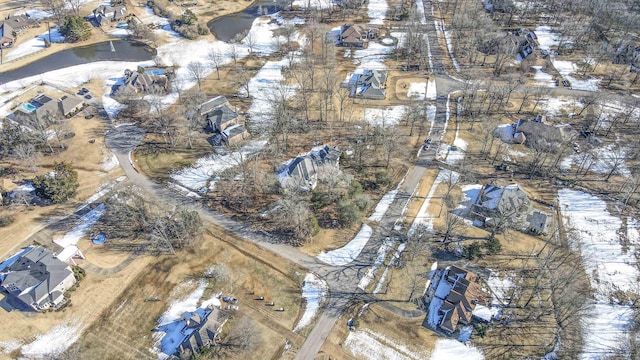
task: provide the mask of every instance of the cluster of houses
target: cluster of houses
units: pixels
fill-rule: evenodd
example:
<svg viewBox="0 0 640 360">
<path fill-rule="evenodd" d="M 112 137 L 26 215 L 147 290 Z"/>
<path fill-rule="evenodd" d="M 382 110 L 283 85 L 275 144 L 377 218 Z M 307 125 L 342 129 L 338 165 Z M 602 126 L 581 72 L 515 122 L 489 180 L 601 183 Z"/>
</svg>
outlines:
<svg viewBox="0 0 640 360">
<path fill-rule="evenodd" d="M 85 103 L 84 99 L 73 95 L 65 95 L 58 99 L 46 94 L 39 94 L 28 101 L 19 105 L 9 117 L 13 120 L 22 124 L 31 123 L 38 120 L 57 119 L 64 117 L 68 118 L 74 115 L 84 107 Z"/>
<path fill-rule="evenodd" d="M 38 21 L 34 19 L 29 17 L 28 14 L 11 16 L 10 16 L 5 19 L 0 21 L 0 48 L 5 48 L 12 47 L 15 42 L 17 34 L 26 29 L 31 27 L 35 27 L 39 26 Z"/>
</svg>

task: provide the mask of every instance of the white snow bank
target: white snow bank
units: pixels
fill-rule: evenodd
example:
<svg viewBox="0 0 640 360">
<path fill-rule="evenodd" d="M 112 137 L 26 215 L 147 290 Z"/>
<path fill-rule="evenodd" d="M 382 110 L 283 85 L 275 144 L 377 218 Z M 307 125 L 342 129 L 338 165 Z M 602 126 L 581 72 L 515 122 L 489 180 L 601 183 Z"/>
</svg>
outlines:
<svg viewBox="0 0 640 360">
<path fill-rule="evenodd" d="M 492 303 L 498 305 L 504 305 L 508 304 L 510 300 L 508 295 L 510 290 L 514 285 L 512 276 L 507 276 L 501 277 L 497 274 L 492 272 L 487 281 L 488 286 L 492 289 Z"/>
<path fill-rule="evenodd" d="M 619 174 L 628 178 L 632 173 L 621 159 L 626 158 L 627 150 L 624 148 L 616 149 L 616 144 L 611 144 L 604 147 L 598 148 L 593 150 L 593 154 L 597 154 L 590 167 L 586 166 L 591 171 L 600 174 L 608 174 L 613 170 L 615 170 L 613 174 Z M 573 165 L 578 166 L 585 160 L 585 156 L 589 157 L 589 153 L 583 153 L 581 154 L 572 154 L 562 160 L 560 169 L 569 170 Z M 617 169 L 613 168 L 617 165 Z M 589 159 L 586 159 L 588 164 Z"/>
<path fill-rule="evenodd" d="M 430 78 L 427 84 L 426 99 L 429 100 L 436 100 L 437 96 L 437 90 L 435 80 L 434 78 Z"/>
<path fill-rule="evenodd" d="M 598 91 L 598 85 L 602 79 L 595 79 L 579 80 L 569 74 L 576 73 L 577 69 L 577 65 L 571 61 L 559 60 L 552 59 L 551 61 L 558 72 L 565 78 L 570 81 L 571 88 L 573 89 L 589 91 Z"/>
<path fill-rule="evenodd" d="M 379 25 L 383 25 L 386 14 L 388 7 L 386 0 L 369 0 L 367 6 L 367 13 L 370 19 L 369 24 Z"/>
<path fill-rule="evenodd" d="M 633 310 L 629 307 L 606 304 L 596 304 L 582 320 L 583 333 L 585 333 L 584 344 L 579 359 L 584 360 L 599 360 L 605 358 L 613 353 L 621 344 L 621 342 L 628 342 L 631 324 L 633 321 Z"/>
<path fill-rule="evenodd" d="M 386 258 L 388 253 L 395 247 L 396 241 L 387 237 L 377 251 L 377 255 L 372 266 L 369 269 L 365 275 L 361 278 L 359 283 L 358 288 L 365 291 L 369 284 L 374 278 L 377 271 L 383 264 L 383 263 Z"/>
<path fill-rule="evenodd" d="M 161 326 L 172 322 L 181 318 L 183 313 L 196 309 L 199 301 L 203 295 L 207 285 L 206 281 L 201 280 L 198 283 L 198 287 L 182 299 L 172 302 L 169 307 L 162 315 L 158 321 L 158 325 Z"/>
<path fill-rule="evenodd" d="M 383 216 L 387 211 L 389 207 L 393 202 L 398 191 L 397 188 L 386 193 L 381 199 L 377 205 L 372 215 L 368 219 L 371 221 L 381 221 Z"/>
<path fill-rule="evenodd" d="M 377 283 L 373 291 L 374 295 L 375 294 L 379 293 L 384 285 L 389 269 L 392 266 L 399 260 L 402 253 L 406 247 L 406 243 L 401 243 L 398 247 L 396 251 L 391 259 L 385 267 L 384 271 Z"/>
<path fill-rule="evenodd" d="M 317 312 L 326 295 L 327 288 L 327 284 L 321 279 L 314 274 L 308 273 L 305 277 L 302 290 L 302 298 L 306 300 L 305 305 L 305 311 L 295 327 L 293 331 L 297 331 L 301 330 L 309 324 Z"/>
<path fill-rule="evenodd" d="M 554 32 L 553 32 L 549 26 L 543 25 L 545 26 L 536 26 L 535 32 L 540 49 L 543 50 L 549 51 L 551 48 L 559 45 L 558 35 Z"/>
<path fill-rule="evenodd" d="M 15 47 L 4 50 L 5 54 L 4 61 L 10 61 L 39 51 L 45 49 L 45 38 L 51 43 L 60 43 L 64 41 L 64 38 L 59 31 L 59 27 L 51 28 L 51 37 L 48 31 L 36 36 L 33 38 L 21 43 Z"/>
<path fill-rule="evenodd" d="M 61 238 L 57 240 L 53 241 L 64 248 L 65 248 L 71 245 L 75 245 L 84 237 L 86 233 L 99 219 L 105 211 L 105 204 L 100 204 L 81 217 L 78 221 L 78 225 L 72 230 L 67 233 Z"/>
<path fill-rule="evenodd" d="M 542 66 L 532 66 L 532 68 L 534 68 L 536 72 L 534 76 L 534 80 L 536 81 L 536 84 L 542 86 L 555 87 L 555 82 L 553 81 L 553 77 L 552 75 L 547 73 L 542 70 Z"/>
<path fill-rule="evenodd" d="M 48 332 L 37 336 L 34 341 L 22 347 L 21 351 L 24 356 L 37 359 L 47 359 L 61 355 L 63 352 L 79 339 L 81 332 L 81 321 L 69 321 L 53 328 Z"/>
<path fill-rule="evenodd" d="M 427 92 L 427 83 L 423 82 L 413 82 L 408 85 L 410 86 L 409 87 L 407 93 L 407 97 L 408 97 L 415 100 L 425 100 Z"/>
<path fill-rule="evenodd" d="M 103 153 L 103 157 L 101 165 L 103 170 L 107 172 L 109 172 L 119 166 L 119 162 L 115 154 L 109 150 L 104 148 Z"/>
<path fill-rule="evenodd" d="M 451 339 L 442 339 L 437 341 L 436 341 L 434 350 L 431 355 L 430 360 L 450 360 L 454 359 L 475 360 L 484 360 L 484 355 L 480 350 L 472 346 L 466 345 L 458 341 Z"/>
<path fill-rule="evenodd" d="M 20 340 L 10 340 L 8 341 L 0 341 L 0 349 L 3 353 L 8 354 L 16 350 L 22 346 L 23 344 L 24 343 Z"/>
<path fill-rule="evenodd" d="M 405 113 L 406 109 L 404 105 L 396 105 L 394 106 L 389 106 L 385 108 L 365 108 L 363 114 L 363 120 L 372 125 L 377 126 L 386 127 L 392 125 L 398 125 L 403 118 Z"/>
<path fill-rule="evenodd" d="M 216 179 L 220 173 L 235 166 L 238 166 L 244 160 L 248 159 L 251 154 L 255 154 L 263 149 L 267 142 L 266 140 L 261 140 L 250 143 L 239 149 L 239 151 L 227 152 L 220 154 L 214 154 L 199 159 L 191 166 L 178 170 L 171 174 L 171 178 L 188 188 L 196 190 L 200 190 L 206 188 L 212 190 Z"/>
<path fill-rule="evenodd" d="M 363 224 L 361 229 L 357 235 L 348 243 L 344 246 L 340 248 L 326 252 L 322 252 L 316 257 L 320 260 L 328 264 L 336 266 L 341 266 L 346 265 L 354 261 L 367 243 L 372 234 L 373 230 L 369 225 Z"/>
<path fill-rule="evenodd" d="M 407 345 L 400 343 L 367 329 L 350 332 L 345 340 L 344 345 L 353 355 L 359 358 L 372 359 L 403 360 L 417 360 L 426 358 L 428 354 L 412 351 Z"/>
</svg>

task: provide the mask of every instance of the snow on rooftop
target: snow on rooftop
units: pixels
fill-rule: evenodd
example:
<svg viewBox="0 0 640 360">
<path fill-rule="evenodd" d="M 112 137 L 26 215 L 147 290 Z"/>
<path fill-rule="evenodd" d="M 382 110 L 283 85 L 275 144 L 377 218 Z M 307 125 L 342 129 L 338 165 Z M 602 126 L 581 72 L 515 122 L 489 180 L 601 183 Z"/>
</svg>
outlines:
<svg viewBox="0 0 640 360">
<path fill-rule="evenodd" d="M 369 240 L 373 232 L 372 228 L 368 224 L 363 224 L 361 229 L 355 237 L 348 243 L 344 246 L 340 248 L 326 252 L 322 252 L 316 257 L 320 260 L 330 265 L 337 266 L 341 266 L 346 265 L 354 261 L 360 253 Z"/>
<path fill-rule="evenodd" d="M 77 320 L 73 321 L 70 320 L 62 324 L 56 326 L 49 331 L 45 333 L 38 335 L 35 340 L 28 344 L 23 346 L 21 350 L 22 355 L 34 359 L 45 359 L 54 358 L 62 354 L 68 348 L 79 339 L 81 332 L 81 328 L 82 322 Z"/>
<path fill-rule="evenodd" d="M 309 324 L 319 309 L 322 302 L 326 296 L 327 290 L 327 285 L 324 280 L 321 279 L 312 273 L 308 273 L 305 277 L 302 290 L 302 298 L 305 299 L 305 310 L 303 314 L 294 329 L 295 332 L 301 330 Z"/>
<path fill-rule="evenodd" d="M 499 136 L 501 140 L 505 142 L 509 142 L 513 140 L 514 132 L 514 126 L 511 124 L 502 124 L 498 126 L 497 126 L 494 132 L 495 134 Z"/>
<path fill-rule="evenodd" d="M 375 209 L 372 215 L 368 219 L 371 221 L 381 221 L 384 215 L 387 211 L 389 207 L 393 202 L 398 191 L 397 188 L 386 193 L 377 204 Z"/>
<path fill-rule="evenodd" d="M 378 25 L 383 25 L 388 7 L 386 0 L 369 0 L 367 3 L 367 14 L 370 19 L 369 24 Z"/>
<path fill-rule="evenodd" d="M 403 118 L 405 113 L 406 107 L 403 105 L 396 105 L 383 108 L 365 108 L 363 114 L 363 120 L 371 125 L 385 127 L 392 125 L 398 125 Z"/>
<path fill-rule="evenodd" d="M 359 358 L 372 359 L 401 360 L 420 360 L 426 358 L 429 354 L 413 351 L 406 345 L 395 341 L 381 334 L 372 331 L 367 329 L 350 332 L 344 342 L 344 346 L 355 356 Z"/>
<path fill-rule="evenodd" d="M 64 248 L 65 248 L 71 245 L 76 245 L 82 238 L 86 236 L 86 232 L 95 224 L 104 213 L 106 209 L 104 204 L 100 204 L 84 215 L 78 220 L 78 224 L 70 231 L 66 233 L 63 237 L 59 239 L 53 241 L 56 243 Z"/>
<path fill-rule="evenodd" d="M 484 356 L 481 351 L 473 346 L 464 344 L 456 340 L 450 339 L 441 339 L 436 341 L 434 349 L 429 360 L 451 360 L 455 359 L 474 360 L 484 360 Z"/>
</svg>

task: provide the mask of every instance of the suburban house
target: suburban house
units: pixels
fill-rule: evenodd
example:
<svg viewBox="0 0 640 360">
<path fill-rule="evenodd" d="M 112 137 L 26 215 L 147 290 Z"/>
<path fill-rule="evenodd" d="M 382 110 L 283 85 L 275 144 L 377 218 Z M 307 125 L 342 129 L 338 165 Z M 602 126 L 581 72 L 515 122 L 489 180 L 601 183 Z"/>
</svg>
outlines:
<svg viewBox="0 0 640 360">
<path fill-rule="evenodd" d="M 75 284 L 76 280 L 73 271 L 67 263 L 57 259 L 54 253 L 47 249 L 37 246 L 32 246 L 24 249 L 19 253 L 0 264 L 0 287 L 14 297 L 38 312 L 59 305 L 65 300 L 64 293 Z"/>
<path fill-rule="evenodd" d="M 532 54 L 536 46 L 536 41 L 537 37 L 534 32 L 526 29 L 520 29 L 511 32 L 506 38 L 507 46 L 510 47 L 512 53 L 520 60 L 525 58 Z"/>
<path fill-rule="evenodd" d="M 456 266 L 452 265 L 438 272 L 441 275 L 437 282 L 432 283 L 435 290 L 429 309 L 431 319 L 435 319 L 431 325 L 435 326 L 449 334 L 455 332 L 458 324 L 469 325 L 472 320 L 474 310 L 478 304 L 486 304 L 486 300 L 491 297 L 482 287 L 480 280 L 476 274 Z"/>
<path fill-rule="evenodd" d="M 335 44 L 338 46 L 363 48 L 367 48 L 369 40 L 376 39 L 379 35 L 378 29 L 374 28 L 366 28 L 360 25 L 348 24 L 343 24 L 340 28 Z"/>
<path fill-rule="evenodd" d="M 82 109 L 84 105 L 84 100 L 74 95 L 66 95 L 59 99 L 55 99 L 47 94 L 41 94 L 26 102 L 21 104 L 13 111 L 13 119 L 18 122 L 27 123 L 37 120 L 46 120 L 47 118 L 58 119 L 62 117 L 70 117 Z"/>
<path fill-rule="evenodd" d="M 246 129 L 242 124 L 239 114 L 232 110 L 228 101 L 225 96 L 217 96 L 200 105 L 199 112 L 201 116 L 206 117 L 209 130 L 215 132 L 213 136 L 209 138 L 209 142 L 215 146 L 220 146 L 224 141 L 227 145 L 231 145 L 249 137 L 250 135 Z"/>
<path fill-rule="evenodd" d="M 528 231 L 534 234 L 545 235 L 549 235 L 549 230 L 552 224 L 553 219 L 551 215 L 547 213 L 537 210 L 536 210 L 526 215 L 526 223 Z"/>
<path fill-rule="evenodd" d="M 197 310 L 193 312 L 185 312 L 182 316 L 182 321 L 184 321 L 184 326 L 180 333 L 185 337 L 180 344 L 178 349 L 180 353 L 188 351 L 192 354 L 197 354 L 204 347 L 213 345 L 222 328 L 226 321 L 226 315 L 216 307 L 210 306 L 205 308 Z"/>
<path fill-rule="evenodd" d="M 123 84 L 116 86 L 113 91 L 113 95 L 124 94 L 129 94 L 144 93 L 149 91 L 153 88 L 159 88 L 166 92 L 170 90 L 170 82 L 165 74 L 160 75 L 149 71 L 133 71 L 128 69 L 124 71 Z"/>
<path fill-rule="evenodd" d="M 483 226 L 500 228 L 505 226 L 521 224 L 523 219 L 530 209 L 530 202 L 528 196 L 516 183 L 505 187 L 501 187 L 492 185 L 484 185 L 480 191 L 475 203 L 471 205 L 469 216 L 475 221 L 479 221 Z"/>
<path fill-rule="evenodd" d="M 509 143 L 524 144 L 528 146 L 534 146 L 538 145 L 547 146 L 558 146 L 569 143 L 578 137 L 579 133 L 569 124 L 551 125 L 546 123 L 546 116 L 542 115 L 538 115 L 535 119 L 520 119 L 515 123 L 508 125 L 501 125 L 497 127 L 494 134 L 502 139 L 502 141 Z"/>
<path fill-rule="evenodd" d="M 125 5 L 120 4 L 114 6 L 104 4 L 93 10 L 93 14 L 96 22 L 98 26 L 102 26 L 110 24 L 112 22 L 120 21 L 125 19 L 127 15 L 127 10 Z"/>
<path fill-rule="evenodd" d="M 13 46 L 17 34 L 18 34 L 23 30 L 30 27 L 37 26 L 38 22 L 27 15 L 18 15 L 14 16 L 9 16 L 4 20 L 0 21 L 0 47 L 4 48 Z"/>
<path fill-rule="evenodd" d="M 350 97 L 367 99 L 380 100 L 385 99 L 385 93 L 387 76 L 387 72 L 383 70 L 365 70 L 361 73 L 352 74 L 349 80 L 344 86 L 350 89 Z"/>
<path fill-rule="evenodd" d="M 284 189 L 291 190 L 295 190 L 300 189 L 310 191 L 316 187 L 318 179 L 319 172 L 339 171 L 339 159 L 342 152 L 335 146 L 324 145 L 312 149 L 310 152 L 298 156 L 282 165 L 278 170 L 276 176 Z"/>
</svg>

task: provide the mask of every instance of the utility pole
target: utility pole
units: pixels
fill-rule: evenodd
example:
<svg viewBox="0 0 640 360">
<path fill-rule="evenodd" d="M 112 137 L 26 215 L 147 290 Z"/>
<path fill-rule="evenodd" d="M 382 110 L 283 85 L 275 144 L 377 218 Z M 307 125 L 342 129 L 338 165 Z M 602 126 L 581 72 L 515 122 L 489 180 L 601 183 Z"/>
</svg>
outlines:
<svg viewBox="0 0 640 360">
<path fill-rule="evenodd" d="M 49 21 L 47 21 L 48 32 L 49 36 L 49 43 L 53 42 L 52 41 L 51 36 L 51 30 Z"/>
</svg>

